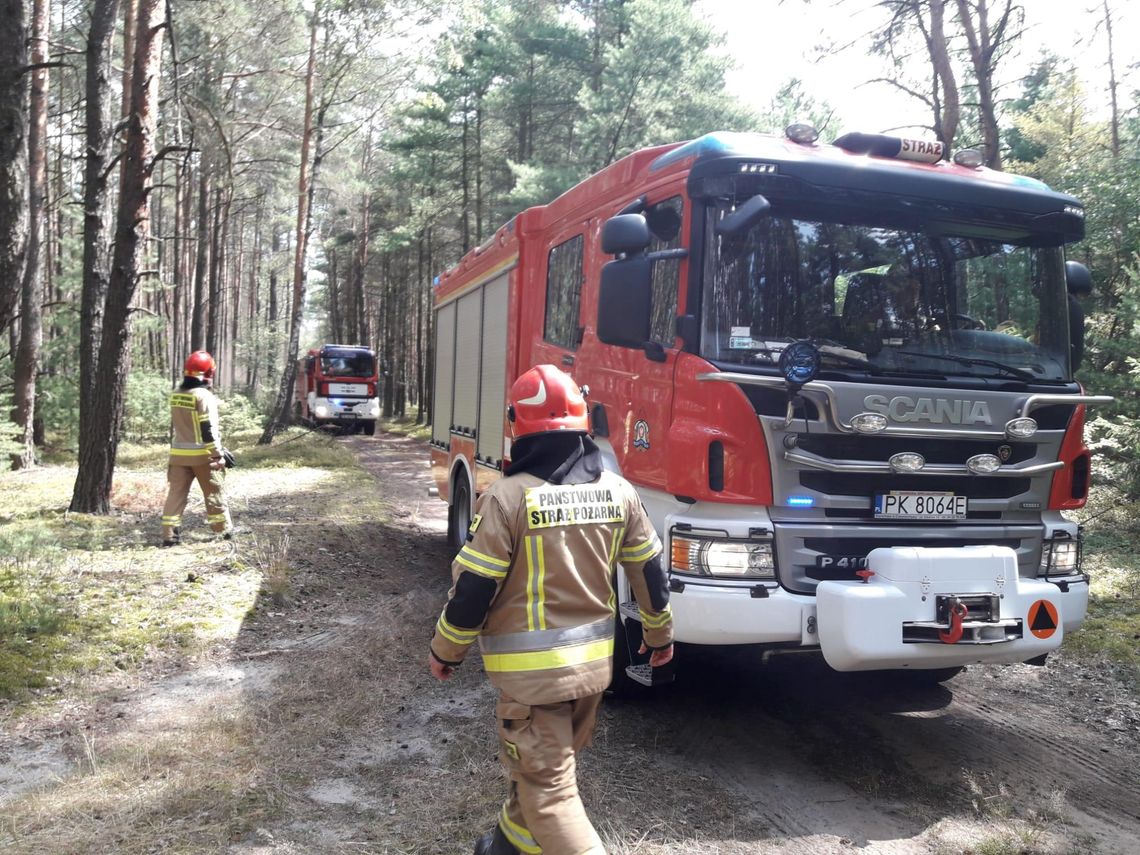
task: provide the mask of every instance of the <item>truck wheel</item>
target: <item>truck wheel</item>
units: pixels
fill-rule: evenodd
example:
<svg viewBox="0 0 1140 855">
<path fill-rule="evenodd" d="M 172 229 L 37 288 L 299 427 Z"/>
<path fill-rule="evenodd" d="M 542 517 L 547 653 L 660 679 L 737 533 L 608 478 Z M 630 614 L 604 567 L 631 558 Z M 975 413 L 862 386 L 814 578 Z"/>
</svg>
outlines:
<svg viewBox="0 0 1140 855">
<path fill-rule="evenodd" d="M 616 697 L 634 697 L 647 691 L 647 687 L 630 678 L 625 671 L 626 666 L 632 664 L 631 651 L 635 651 L 640 647 L 642 640 L 642 627 L 639 621 L 624 618 L 619 614 L 615 619 L 614 648 L 612 663 L 613 672 L 610 684 L 606 691 Z"/>
<path fill-rule="evenodd" d="M 459 552 L 466 541 L 466 536 L 472 520 L 472 505 L 469 485 L 466 476 L 461 474 L 454 485 L 448 515 L 448 542 L 453 555 Z"/>
<path fill-rule="evenodd" d="M 376 421 L 367 421 L 363 426 L 363 431 L 366 435 L 370 436 L 374 436 L 376 431 Z"/>
</svg>

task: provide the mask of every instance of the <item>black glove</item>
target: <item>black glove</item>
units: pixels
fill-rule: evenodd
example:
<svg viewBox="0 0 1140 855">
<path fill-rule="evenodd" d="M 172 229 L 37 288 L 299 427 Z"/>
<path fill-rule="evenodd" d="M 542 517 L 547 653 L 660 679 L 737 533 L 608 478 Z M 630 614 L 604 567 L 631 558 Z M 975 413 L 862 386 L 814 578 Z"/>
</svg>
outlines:
<svg viewBox="0 0 1140 855">
<path fill-rule="evenodd" d="M 236 464 L 236 460 L 233 454 L 227 449 L 222 449 L 222 456 L 224 463 L 226 469 L 233 468 Z"/>
</svg>

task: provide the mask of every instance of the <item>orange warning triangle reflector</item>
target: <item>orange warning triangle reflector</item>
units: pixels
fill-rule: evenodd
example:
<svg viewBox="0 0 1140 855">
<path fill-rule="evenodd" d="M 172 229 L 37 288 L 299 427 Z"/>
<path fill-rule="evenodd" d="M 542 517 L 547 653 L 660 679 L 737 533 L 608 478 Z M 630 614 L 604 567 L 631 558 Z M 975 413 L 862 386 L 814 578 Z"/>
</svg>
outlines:
<svg viewBox="0 0 1140 855">
<path fill-rule="evenodd" d="M 1057 609 L 1049 600 L 1038 600 L 1031 605 L 1028 612 L 1029 629 L 1034 636 L 1041 639 L 1047 639 L 1055 633 L 1059 625 Z"/>
</svg>

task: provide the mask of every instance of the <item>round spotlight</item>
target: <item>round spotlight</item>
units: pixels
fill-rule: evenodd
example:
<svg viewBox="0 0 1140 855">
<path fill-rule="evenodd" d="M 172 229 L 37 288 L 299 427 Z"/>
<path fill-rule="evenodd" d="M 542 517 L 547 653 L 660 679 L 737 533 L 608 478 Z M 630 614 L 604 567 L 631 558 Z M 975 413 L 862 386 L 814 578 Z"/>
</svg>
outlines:
<svg viewBox="0 0 1140 855">
<path fill-rule="evenodd" d="M 1008 438 L 1018 438 L 1022 439 L 1032 437 L 1038 429 L 1038 424 L 1034 419 L 1026 417 L 1020 417 L 1010 420 L 1005 426 L 1005 432 Z"/>
<path fill-rule="evenodd" d="M 925 460 L 922 455 L 914 452 L 902 452 L 892 455 L 889 459 L 889 464 L 894 471 L 900 473 L 914 473 L 922 470 L 925 465 Z"/>
<path fill-rule="evenodd" d="M 817 129 L 809 124 L 801 122 L 796 122 L 787 126 L 785 130 L 786 136 L 793 141 L 802 144 L 810 144 L 815 142 L 819 137 L 819 133 Z"/>
<path fill-rule="evenodd" d="M 975 474 L 989 474 L 998 470 L 1001 466 L 1001 461 L 996 455 L 990 454 L 980 454 L 970 457 L 966 462 L 966 466 L 969 471 Z"/>
<path fill-rule="evenodd" d="M 820 368 L 820 355 L 818 349 L 810 341 L 803 340 L 792 343 L 785 347 L 780 356 L 778 365 L 786 380 L 791 385 L 797 388 L 813 380 Z"/>
<path fill-rule="evenodd" d="M 953 161 L 958 165 L 969 168 L 980 168 L 984 163 L 984 156 L 982 152 L 976 149 L 964 149 L 956 152 L 953 157 Z"/>
<path fill-rule="evenodd" d="M 878 413 L 864 412 L 852 417 L 851 424 L 854 430 L 860 433 L 867 434 L 871 434 L 880 432 L 886 429 L 888 424 L 886 416 Z"/>
</svg>

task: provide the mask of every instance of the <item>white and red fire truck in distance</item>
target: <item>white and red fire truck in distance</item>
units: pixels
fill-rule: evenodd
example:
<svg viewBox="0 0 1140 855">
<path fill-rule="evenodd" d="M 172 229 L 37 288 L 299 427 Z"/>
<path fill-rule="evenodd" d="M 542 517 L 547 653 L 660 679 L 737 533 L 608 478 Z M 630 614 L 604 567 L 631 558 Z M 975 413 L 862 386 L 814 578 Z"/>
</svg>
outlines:
<svg viewBox="0 0 1140 855">
<path fill-rule="evenodd" d="M 816 651 L 837 671 L 906 670 L 940 681 L 970 663 L 1040 662 L 1084 621 L 1089 596 L 1078 525 L 1064 513 L 1084 506 L 1092 472 L 1083 433 L 1086 408 L 1112 399 L 1087 394 L 1074 376 L 1084 351 L 1081 297 L 1091 289 L 1090 271 L 1064 254 L 1085 233 L 1082 202 L 1034 179 L 988 170 L 975 150 L 947 157 L 942 144 L 853 132 L 825 145 L 808 125 L 792 125 L 783 137 L 726 133 L 634 152 L 544 205 L 521 212 L 435 282 L 436 339 L 432 463 L 454 548 L 461 546 L 475 497 L 499 476 L 511 450 L 504 415 L 506 390 L 518 375 L 539 362 L 560 366 L 588 389 L 592 428 L 607 465 L 635 484 L 665 546 L 677 641 L 707 645 L 752 645 L 767 652 Z M 639 630 L 637 609 L 619 572 L 616 665 Z"/>
<path fill-rule="evenodd" d="M 340 429 L 374 435 L 381 409 L 378 397 L 378 363 L 374 351 L 364 346 L 327 344 L 312 349 L 299 361 L 296 380 L 294 414 L 299 421 L 317 427 L 333 426 Z"/>
</svg>

